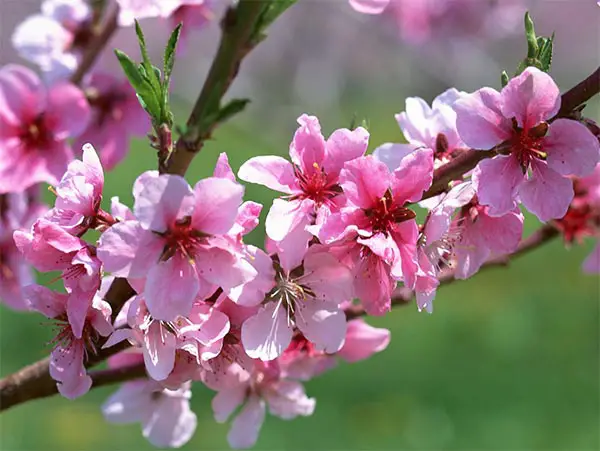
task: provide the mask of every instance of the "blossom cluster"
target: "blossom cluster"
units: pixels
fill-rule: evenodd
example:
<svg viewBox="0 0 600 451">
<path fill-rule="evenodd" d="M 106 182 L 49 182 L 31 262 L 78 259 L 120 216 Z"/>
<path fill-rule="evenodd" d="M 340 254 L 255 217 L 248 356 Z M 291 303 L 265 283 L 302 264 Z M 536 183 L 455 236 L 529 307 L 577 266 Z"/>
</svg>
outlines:
<svg viewBox="0 0 600 451">
<path fill-rule="evenodd" d="M 470 94 L 450 88 L 428 104 L 420 98 L 410 98 L 396 119 L 407 143 L 386 143 L 368 153 L 370 134 L 364 127 L 338 129 L 325 138 L 318 117 L 302 114 L 289 147 L 289 156 L 259 156 L 248 159 L 235 174 L 225 153 L 220 155 L 212 175 L 190 185 L 183 176 L 147 171 L 138 176 L 132 188 L 134 203 L 129 207 L 115 197 L 103 205 L 104 173 L 124 159 L 130 137 L 144 135 L 151 125 L 127 80 L 95 70 L 78 86 L 67 78 L 78 66 L 94 17 L 84 1 L 45 0 L 41 15 L 30 18 L 16 30 L 13 41 L 22 54 L 41 68 L 47 83 L 23 66 L 9 65 L 0 69 L 0 299 L 13 308 L 38 312 L 55 322 L 58 330 L 50 360 L 50 373 L 62 395 L 71 399 L 87 394 L 93 383 L 88 370 L 100 353 L 114 351 L 108 367 L 143 366 L 146 376 L 123 384 L 101 407 L 110 423 L 141 423 L 144 437 L 158 447 L 182 447 L 194 434 L 198 420 L 189 406 L 192 382 L 201 383 L 216 392 L 211 404 L 216 422 L 232 421 L 227 441 L 235 448 L 252 447 L 257 440 L 266 412 L 284 419 L 312 415 L 317 401 L 307 395 L 303 383 L 334 367 L 340 361 L 357 362 L 387 348 L 391 332 L 368 325 L 359 315 L 384 315 L 392 309 L 399 284 L 415 295 L 417 310 L 431 312 L 442 275 L 464 280 L 476 274 L 488 260 L 516 252 L 523 237 L 524 209 L 559 230 L 567 243 L 600 236 L 600 130 L 592 121 L 559 115 L 561 99 L 558 87 L 548 74 L 529 66 L 499 91 L 486 87 Z M 211 4 L 205 1 L 120 1 L 119 25 L 131 25 L 134 17 L 209 19 Z M 278 193 L 265 216 L 266 239 L 263 248 L 246 243 L 244 238 L 258 226 L 264 205 L 244 199 L 245 187 L 238 181 L 263 185 Z M 435 185 L 437 172 L 473 150 L 492 155 L 438 189 Z M 116 279 L 126 280 L 134 294 L 123 303 L 109 302 L 108 294 Z M 35 284 L 31 267 L 42 272 L 58 272 L 59 290 Z M 56 199 L 49 210 L 39 201 L 39 184 L 48 182 Z M 582 265 L 587 272 L 600 272 L 600 244 Z M 353 6 L 381 9 L 389 2 L 354 0 Z M 427 210 L 423 221 L 417 219 L 421 209 Z"/>
</svg>

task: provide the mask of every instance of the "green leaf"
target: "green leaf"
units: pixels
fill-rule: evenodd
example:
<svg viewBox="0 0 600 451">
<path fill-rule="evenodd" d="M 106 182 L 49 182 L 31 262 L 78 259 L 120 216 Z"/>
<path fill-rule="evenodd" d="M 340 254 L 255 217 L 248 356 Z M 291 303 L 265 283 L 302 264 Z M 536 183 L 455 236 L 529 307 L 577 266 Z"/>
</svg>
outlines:
<svg viewBox="0 0 600 451">
<path fill-rule="evenodd" d="M 164 52 L 163 64 L 164 80 L 164 85 L 168 87 L 171 74 L 174 66 L 175 58 L 176 48 L 181 32 L 182 25 L 180 22 L 171 34 Z"/>
<path fill-rule="evenodd" d="M 538 59 L 541 65 L 541 71 L 549 72 L 551 67 L 553 55 L 553 45 L 555 36 L 554 32 L 550 38 L 546 37 L 542 37 L 538 38 L 538 42 L 539 50 L 537 59 Z"/>
<path fill-rule="evenodd" d="M 145 38 L 139 22 L 135 19 L 135 28 L 138 39 L 140 50 L 142 57 L 142 64 L 144 68 L 148 78 L 152 86 L 157 93 L 161 91 L 161 85 L 160 76 L 157 77 L 156 73 L 150 59 L 147 49 Z"/>
<path fill-rule="evenodd" d="M 243 111 L 250 102 L 250 99 L 233 99 L 224 106 L 219 109 L 215 119 L 216 119 L 216 122 L 223 122 L 229 119 L 233 116 Z"/>
<path fill-rule="evenodd" d="M 502 71 L 501 76 L 501 86 L 504 87 L 508 84 L 509 81 L 509 77 L 506 71 Z"/>
<path fill-rule="evenodd" d="M 150 114 L 153 119 L 160 117 L 160 104 L 152 86 L 145 75 L 146 75 L 141 66 L 139 66 L 134 62 L 123 52 L 119 50 L 115 50 L 115 54 L 117 57 L 122 68 L 130 83 L 134 89 L 143 108 Z"/>
<path fill-rule="evenodd" d="M 278 0 L 266 3 L 264 8 L 257 21 L 252 36 L 252 40 L 257 43 L 266 37 L 265 34 L 266 29 L 282 14 L 289 8 L 295 4 L 297 0 Z"/>
<path fill-rule="evenodd" d="M 528 47 L 527 58 L 535 58 L 538 53 L 538 49 L 537 40 L 534 27 L 534 23 L 528 11 L 527 13 L 526 11 L 524 21 L 526 38 Z"/>
</svg>

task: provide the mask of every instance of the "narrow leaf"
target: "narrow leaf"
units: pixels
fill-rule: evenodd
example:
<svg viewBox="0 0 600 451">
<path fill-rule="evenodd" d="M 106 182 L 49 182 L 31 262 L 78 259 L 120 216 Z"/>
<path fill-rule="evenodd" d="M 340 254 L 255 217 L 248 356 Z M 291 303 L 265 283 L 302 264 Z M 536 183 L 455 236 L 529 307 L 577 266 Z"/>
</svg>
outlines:
<svg viewBox="0 0 600 451">
<path fill-rule="evenodd" d="M 168 87 L 175 60 L 176 47 L 181 33 L 182 24 L 180 22 L 171 34 L 164 52 L 163 64 L 164 80 L 164 84 Z"/>
</svg>

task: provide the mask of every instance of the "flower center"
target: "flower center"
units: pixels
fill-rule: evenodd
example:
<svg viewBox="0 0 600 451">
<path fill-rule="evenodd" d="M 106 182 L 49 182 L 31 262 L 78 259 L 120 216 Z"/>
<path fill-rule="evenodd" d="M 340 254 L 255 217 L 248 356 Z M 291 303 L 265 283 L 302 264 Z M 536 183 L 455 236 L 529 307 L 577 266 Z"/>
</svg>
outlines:
<svg viewBox="0 0 600 451">
<path fill-rule="evenodd" d="M 30 149 L 42 149 L 46 147 L 51 140 L 51 135 L 46 126 L 43 114 L 40 114 L 31 122 L 23 127 L 19 136 L 25 148 Z"/>
<path fill-rule="evenodd" d="M 324 168 L 320 167 L 316 162 L 313 164 L 314 170 L 309 173 L 304 173 L 297 165 L 293 165 L 294 173 L 303 192 L 303 198 L 309 198 L 313 200 L 319 205 L 330 202 L 329 201 L 334 197 L 341 192 L 341 187 L 330 182 Z"/>
<path fill-rule="evenodd" d="M 390 231 L 395 224 L 416 218 L 416 214 L 411 210 L 403 206 L 395 204 L 391 190 L 389 188 L 382 198 L 378 200 L 372 208 L 365 210 L 365 215 L 369 218 L 373 231 L 385 233 Z"/>
<path fill-rule="evenodd" d="M 513 125 L 514 133 L 511 142 L 511 151 L 517 158 L 524 172 L 527 170 L 532 160 L 536 159 L 545 160 L 547 155 L 543 150 L 544 138 L 548 130 L 548 123 L 542 122 L 536 126 L 530 129 L 522 129 L 518 127 L 515 120 L 513 118 Z"/>
<path fill-rule="evenodd" d="M 194 256 L 198 251 L 200 246 L 204 243 L 206 235 L 192 228 L 190 215 L 176 221 L 172 227 L 168 231 L 161 235 L 167 240 L 163 250 L 160 260 L 165 261 L 174 256 L 177 251 L 181 252 L 188 260 L 192 261 Z"/>
</svg>

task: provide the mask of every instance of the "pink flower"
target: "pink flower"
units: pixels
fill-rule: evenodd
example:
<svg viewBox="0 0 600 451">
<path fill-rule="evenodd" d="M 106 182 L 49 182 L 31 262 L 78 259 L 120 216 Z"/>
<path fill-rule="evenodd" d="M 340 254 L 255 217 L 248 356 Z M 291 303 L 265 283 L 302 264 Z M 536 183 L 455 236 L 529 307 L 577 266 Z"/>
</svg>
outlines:
<svg viewBox="0 0 600 451">
<path fill-rule="evenodd" d="M 0 195 L 0 301 L 12 308 L 19 310 L 27 310 L 29 307 L 22 293 L 22 287 L 32 284 L 35 280 L 30 267 L 14 243 L 13 236 L 14 231 L 21 229 L 29 229 L 38 217 L 45 213 L 47 207 L 39 201 L 39 189 L 35 187 L 20 193 L 11 193 Z"/>
<path fill-rule="evenodd" d="M 69 162 L 74 158 L 66 139 L 79 133 L 86 127 L 89 117 L 89 109 L 83 93 L 76 87 L 68 83 L 59 83 L 47 90 L 33 72 L 21 66 L 9 65 L 0 69 L 0 193 L 23 191 L 34 184 L 42 182 L 56 184 L 65 171 Z"/>
<path fill-rule="evenodd" d="M 178 50 L 180 50 L 185 46 L 191 31 L 200 29 L 215 18 L 214 10 L 214 0 L 205 0 L 195 1 L 191 1 L 183 2 L 170 16 L 171 27 L 173 28 L 179 24 L 183 24 L 180 39 L 178 43 Z"/>
<path fill-rule="evenodd" d="M 13 235 L 16 246 L 27 261 L 40 271 L 51 271 L 60 270 L 64 285 L 68 292 L 66 310 L 70 324 L 76 337 L 80 338 L 96 292 L 100 287 L 100 276 L 101 264 L 95 255 L 95 250 L 82 240 L 69 234 L 62 228 L 44 219 L 40 219 L 34 225 L 31 232 L 15 231 Z"/>
<path fill-rule="evenodd" d="M 26 288 L 25 293 L 30 303 L 31 308 L 56 321 L 59 331 L 55 339 L 56 345 L 51 354 L 50 367 L 50 376 L 58 382 L 57 386 L 60 393 L 67 398 L 72 399 L 83 395 L 90 389 L 92 382 L 91 378 L 87 375 L 84 362 L 87 356 L 86 346 L 92 346 L 99 336 L 108 336 L 112 332 L 111 317 L 111 308 L 109 304 L 103 301 L 98 297 L 94 297 L 92 304 L 86 313 L 80 334 L 76 332 L 72 327 L 68 312 L 70 296 L 52 291 L 42 286 L 34 285 Z"/>
<path fill-rule="evenodd" d="M 303 266 L 296 268 L 277 267 L 275 279 L 275 287 L 267 296 L 262 306 L 255 315 L 246 320 L 243 325 L 241 337 L 244 348 L 250 357 L 268 361 L 279 357 L 290 343 L 293 335 L 293 328 L 297 327 L 309 341 L 315 344 L 317 349 L 330 353 L 337 352 L 343 344 L 346 328 L 346 317 L 338 305 L 342 302 L 352 299 L 351 271 L 338 261 L 324 246 L 315 245 L 310 247 L 303 260 Z"/>
<path fill-rule="evenodd" d="M 461 228 L 460 238 L 454 249 L 454 255 L 456 262 L 455 278 L 465 279 L 474 275 L 490 256 L 497 256 L 511 253 L 515 251 L 520 241 L 522 235 L 524 218 L 518 208 L 501 216 L 489 216 L 489 207 L 478 204 L 476 198 L 464 207 L 458 220 Z"/>
<path fill-rule="evenodd" d="M 12 37 L 13 44 L 20 56 L 29 61 L 39 66 L 49 81 L 53 81 L 67 78 L 76 68 L 81 57 L 83 51 L 93 35 L 91 28 L 92 11 L 87 2 L 83 0 L 46 0 L 41 4 L 42 13 L 29 17 L 17 27 Z"/>
<path fill-rule="evenodd" d="M 543 221 L 564 216 L 574 194 L 571 180 L 565 177 L 569 175 L 584 176 L 591 172 L 600 158 L 599 143 L 586 127 L 577 121 L 566 119 L 557 119 L 548 125 L 548 120 L 556 115 L 560 107 L 560 92 L 551 77 L 535 68 L 529 67 L 520 75 L 512 79 L 500 93 L 490 88 L 484 88 L 455 102 L 458 132 L 468 146 L 478 149 L 490 149 L 504 142 L 500 155 L 481 161 L 473 173 L 473 181 L 481 204 L 489 206 L 489 215 L 501 216 L 514 210 L 518 198 L 530 212 Z"/>
<path fill-rule="evenodd" d="M 179 315 L 187 316 L 195 299 L 207 297 L 219 287 L 228 290 L 251 280 L 258 274 L 250 263 L 241 257 L 235 241 L 225 235 L 234 225 L 244 190 L 239 184 L 223 178 L 206 178 L 197 183 L 193 191 L 182 176 L 160 175 L 152 170 L 139 176 L 134 186 L 134 211 L 137 221 L 127 221 L 114 225 L 103 234 L 99 242 L 98 255 L 107 270 L 120 277 L 141 278 L 146 277 L 144 297 L 153 318 L 168 321 Z M 177 290 L 171 289 L 176 284 Z"/>
<path fill-rule="evenodd" d="M 349 0 L 350 6 L 356 11 L 360 13 L 376 15 L 377 14 L 381 14 L 392 0 Z"/>
<path fill-rule="evenodd" d="M 147 380 L 142 380 L 124 383 L 102 406 L 102 412 L 106 420 L 111 423 L 125 424 L 139 422 L 142 426 L 142 435 L 153 445 L 160 448 L 170 447 L 178 448 L 187 443 L 194 434 L 197 423 L 197 418 L 190 408 L 191 391 L 189 382 L 174 390 L 165 389 L 155 381 Z"/>
<path fill-rule="evenodd" d="M 347 163 L 341 173 L 340 178 L 342 187 L 348 204 L 339 211 L 328 217 L 319 235 L 322 242 L 331 243 L 341 239 L 351 233 L 356 234 L 356 243 L 366 247 L 390 267 L 392 276 L 398 280 L 402 280 L 407 287 L 414 288 L 416 273 L 418 268 L 417 251 L 418 227 L 415 220 L 415 213 L 406 207 L 406 203 L 419 201 L 423 193 L 431 184 L 433 173 L 433 152 L 429 148 L 408 154 L 402 160 L 398 168 L 392 172 L 381 162 L 371 156 L 363 157 Z M 362 257 L 368 256 L 363 253 Z"/>
<path fill-rule="evenodd" d="M 134 24 L 134 19 L 139 19 L 155 17 L 160 17 L 165 18 L 171 16 L 177 9 L 186 5 L 202 5 L 206 3 L 206 0 L 116 0 L 120 7 L 119 14 L 119 24 L 122 26 L 130 26 Z"/>
<path fill-rule="evenodd" d="M 252 447 L 256 443 L 268 407 L 271 414 L 286 420 L 292 419 L 298 416 L 310 416 L 314 412 L 315 400 L 306 396 L 303 386 L 298 382 L 283 379 L 275 363 L 266 363 L 258 362 L 250 374 L 234 364 L 229 367 L 231 382 L 228 387 L 220 389 L 212 401 L 212 407 L 215 419 L 220 423 L 224 422 L 241 406 L 239 412 L 233 420 L 227 438 L 230 446 L 235 449 Z"/>
<path fill-rule="evenodd" d="M 112 169 L 126 157 L 129 147 L 129 141 L 131 136 L 144 137 L 150 129 L 150 123 L 147 115 L 140 105 L 136 97 L 135 92 L 125 78 L 118 78 L 106 72 L 95 72 L 89 77 L 86 89 L 91 109 L 92 115 L 89 125 L 78 138 L 75 148 L 79 148 L 86 143 L 93 143 L 100 151 L 100 158 L 104 167 L 108 170 Z"/>
<path fill-rule="evenodd" d="M 113 219 L 100 209 L 104 182 L 103 169 L 93 146 L 87 143 L 83 147 L 83 160 L 75 160 L 71 162 L 61 180 L 55 189 L 56 199 L 55 206 L 44 218 L 60 226 L 72 235 L 81 236 L 90 228 L 106 228 L 114 223 Z"/>
<path fill-rule="evenodd" d="M 436 160 L 436 166 L 448 162 L 456 151 L 466 147 L 460 138 L 456 129 L 456 114 L 452 107 L 454 103 L 466 93 L 458 91 L 454 88 L 450 88 L 435 98 L 431 107 L 422 99 L 417 97 L 410 97 L 406 99 L 405 111 L 396 115 L 395 117 L 405 137 L 410 145 L 404 144 L 385 144 L 374 151 L 374 155 L 392 170 L 396 169 L 404 156 L 413 151 L 415 146 L 428 148 L 434 150 L 434 156 Z"/>
<path fill-rule="evenodd" d="M 344 345 L 337 355 L 343 359 L 351 363 L 366 359 L 370 357 L 375 353 L 380 352 L 386 349 L 390 340 L 390 331 L 384 328 L 376 328 L 369 325 L 361 319 L 356 319 L 348 322 L 348 328 Z"/>
<path fill-rule="evenodd" d="M 182 350 L 194 357 L 196 365 L 213 358 L 219 354 L 223 345 L 223 339 L 229 331 L 229 320 L 225 314 L 202 302 L 195 303 L 187 317 L 179 316 L 170 321 L 163 321 L 155 319 L 150 315 L 146 304 L 141 296 L 136 296 L 128 306 L 127 321 L 130 329 L 123 328 L 116 330 L 104 346 L 109 347 L 125 339 L 132 341 L 142 348 L 145 365 L 150 377 L 158 381 L 165 381 L 172 373 L 175 367 L 177 351 Z"/>
<path fill-rule="evenodd" d="M 363 155 L 367 149 L 369 136 L 367 131 L 360 127 L 353 131 L 342 129 L 334 131 L 327 141 L 323 138 L 318 120 L 315 116 L 302 115 L 297 119 L 300 126 L 296 132 L 290 147 L 291 162 L 277 156 L 253 157 L 241 166 L 238 175 L 242 180 L 263 185 L 288 195 L 288 200 L 275 199 L 266 219 L 266 232 L 269 238 L 275 242 L 278 249 L 285 255 L 290 248 L 298 247 L 306 249 L 311 236 L 304 228 L 313 224 L 320 225 L 330 213 L 338 208 L 340 190 L 339 179 L 340 172 L 345 163 Z"/>
<path fill-rule="evenodd" d="M 425 310 L 431 314 L 433 310 L 433 303 L 439 283 L 438 274 L 442 265 L 450 265 L 449 260 L 462 233 L 462 229 L 459 221 L 452 222 L 456 210 L 469 203 L 473 198 L 475 194 L 474 188 L 470 182 L 456 184 L 448 193 L 437 196 L 437 203 L 431 207 L 422 229 L 418 244 L 418 253 L 419 269 L 417 276 L 415 288 L 417 305 L 419 311 Z"/>
</svg>

